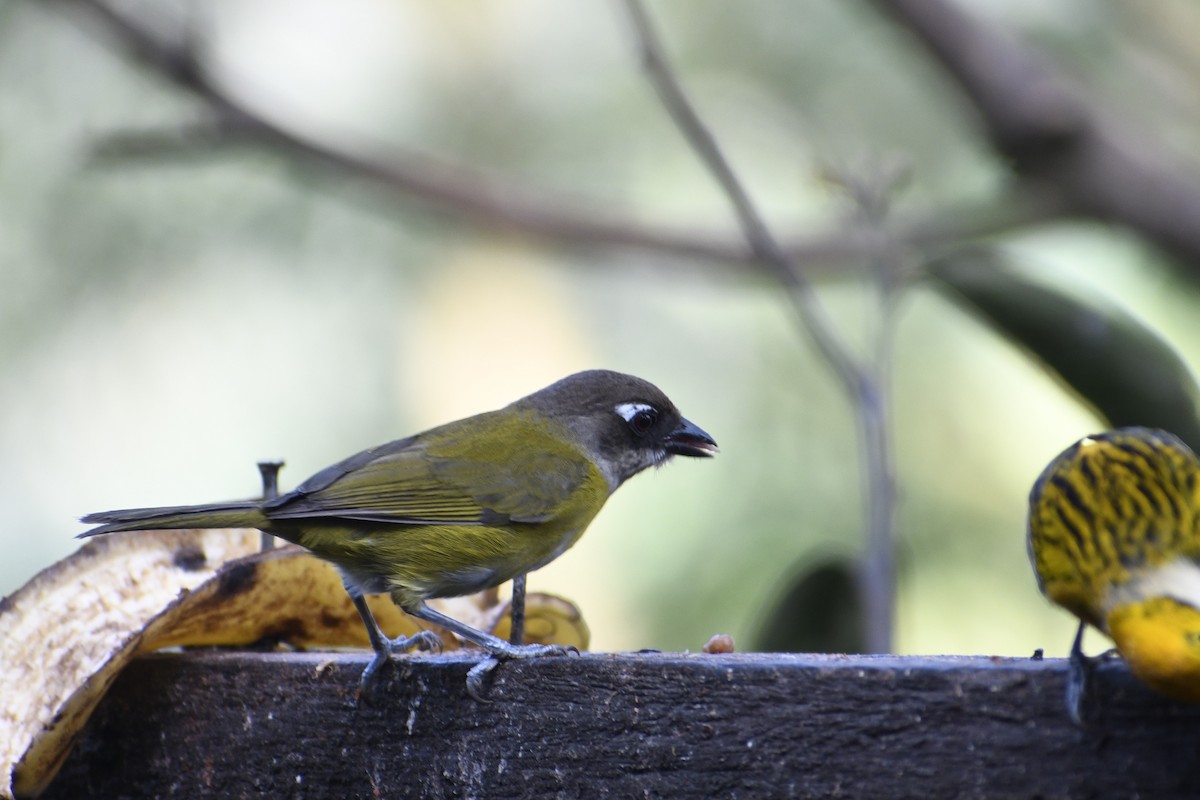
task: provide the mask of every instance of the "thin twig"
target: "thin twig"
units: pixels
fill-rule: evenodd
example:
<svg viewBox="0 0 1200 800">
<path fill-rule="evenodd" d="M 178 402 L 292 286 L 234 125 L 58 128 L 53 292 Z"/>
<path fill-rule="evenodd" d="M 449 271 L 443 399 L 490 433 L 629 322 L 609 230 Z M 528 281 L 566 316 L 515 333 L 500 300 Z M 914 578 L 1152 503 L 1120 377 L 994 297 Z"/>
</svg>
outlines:
<svg viewBox="0 0 1200 800">
<path fill-rule="evenodd" d="M 877 391 L 878 407 L 884 411 L 878 418 L 864 418 L 860 446 L 867 487 L 867 544 L 860 564 L 859 583 L 863 606 L 868 612 L 864 628 L 867 643 L 883 638 L 890 643 L 893 615 L 881 612 L 894 610 L 897 572 L 894 538 L 896 487 L 894 465 L 891 461 L 886 411 L 890 407 L 889 394 L 897 301 L 904 282 L 904 250 L 892 236 L 888 225 L 891 197 L 907 176 L 907 172 L 895 167 L 862 177 L 848 175 L 844 183 L 856 205 L 861 224 L 876 233 L 871 273 L 876 294 L 876 310 L 868 339 L 871 348 L 865 360 L 865 369 Z M 870 446 L 875 437 L 881 437 L 884 447 Z M 866 425 L 883 425 L 880 431 Z"/>
<path fill-rule="evenodd" d="M 891 481 L 886 412 L 878 384 L 857 363 L 837 333 L 805 272 L 780 246 L 704 122 L 700 118 L 667 61 L 663 47 L 640 0 L 625 0 L 645 69 L 664 106 L 700 159 L 712 172 L 734 208 L 751 251 L 769 268 L 789 291 L 800 322 L 851 397 L 857 414 L 866 472 L 867 550 L 882 553 L 882 558 L 868 562 L 868 572 L 861 586 L 866 610 L 866 645 L 873 652 L 887 652 L 891 646 L 895 580 L 891 554 L 894 547 Z M 887 574 L 874 574 L 871 563 L 885 565 Z"/>
<path fill-rule="evenodd" d="M 795 261 L 786 254 L 766 225 L 716 141 L 691 104 L 666 60 L 662 46 L 640 1 L 624 0 L 634 27 L 643 64 L 655 89 L 668 112 L 705 165 L 709 168 L 728 197 L 739 219 L 743 234 L 752 251 L 792 293 L 803 324 L 823 356 L 855 397 L 862 392 L 858 385 L 864 377 L 838 338 L 808 279 Z"/>
</svg>

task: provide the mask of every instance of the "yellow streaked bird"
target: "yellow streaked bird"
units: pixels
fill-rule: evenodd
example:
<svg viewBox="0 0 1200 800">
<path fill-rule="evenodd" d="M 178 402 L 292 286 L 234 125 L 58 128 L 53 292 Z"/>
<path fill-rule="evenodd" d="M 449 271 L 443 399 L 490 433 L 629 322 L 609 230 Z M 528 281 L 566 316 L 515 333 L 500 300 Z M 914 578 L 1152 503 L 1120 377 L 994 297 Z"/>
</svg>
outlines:
<svg viewBox="0 0 1200 800">
<path fill-rule="evenodd" d="M 1081 619 L 1071 656 L 1072 668 L 1068 705 L 1078 721 L 1086 677 L 1085 660 L 1080 647 L 1084 627 L 1089 624 L 1110 636 L 1135 676 L 1169 697 L 1192 702 L 1200 701 L 1200 535 L 1197 530 L 1200 460 L 1180 439 L 1165 431 L 1132 426 L 1084 438 L 1056 457 L 1035 482 L 1030 497 L 1028 536 L 1029 553 L 1043 594 Z"/>
<path fill-rule="evenodd" d="M 292 492 L 273 499 L 188 506 L 120 510 L 90 514 L 82 521 L 99 525 L 82 536 L 154 529 L 253 527 L 300 545 L 336 565 L 366 627 L 376 655 L 361 677 L 363 689 L 394 651 L 441 645 L 433 632 L 389 640 L 380 629 L 362 596 L 366 593 L 388 593 L 406 613 L 449 630 L 489 651 L 494 658 L 517 658 L 562 652 L 562 648 L 538 645 L 515 646 L 428 608 L 425 599 L 463 595 L 489 588 L 542 567 L 572 547 L 615 489 L 629 478 L 676 455 L 706 457 L 718 452 L 714 439 L 684 417 L 660 389 L 639 378 L 603 369 L 574 374 L 503 408 L 450 423 L 356 454 L 315 474 Z M 477 695 L 479 672 L 472 670 L 467 689 Z"/>
</svg>

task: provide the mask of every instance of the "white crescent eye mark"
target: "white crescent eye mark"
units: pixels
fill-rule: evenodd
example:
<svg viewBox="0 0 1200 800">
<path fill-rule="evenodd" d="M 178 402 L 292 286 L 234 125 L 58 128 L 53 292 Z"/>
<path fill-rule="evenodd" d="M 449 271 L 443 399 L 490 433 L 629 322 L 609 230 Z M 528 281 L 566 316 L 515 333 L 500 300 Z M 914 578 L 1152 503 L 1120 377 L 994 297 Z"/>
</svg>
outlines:
<svg viewBox="0 0 1200 800">
<path fill-rule="evenodd" d="M 616 405 L 615 412 L 628 422 L 632 422 L 635 417 L 641 413 L 648 413 L 657 416 L 656 408 L 644 403 L 627 402 Z"/>
</svg>

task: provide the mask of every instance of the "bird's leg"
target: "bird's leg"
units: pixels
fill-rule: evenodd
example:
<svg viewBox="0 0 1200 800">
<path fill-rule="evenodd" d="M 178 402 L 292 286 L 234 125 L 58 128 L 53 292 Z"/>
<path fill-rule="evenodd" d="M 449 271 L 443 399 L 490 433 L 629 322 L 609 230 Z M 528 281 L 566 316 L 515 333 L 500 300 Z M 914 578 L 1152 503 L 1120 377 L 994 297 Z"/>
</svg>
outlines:
<svg viewBox="0 0 1200 800">
<path fill-rule="evenodd" d="M 512 597 L 509 604 L 510 624 L 509 644 L 519 647 L 523 647 L 527 574 L 520 574 L 513 579 Z M 483 679 L 500 665 L 500 658 L 495 655 L 491 655 L 471 668 L 468 674 L 468 693 L 475 699 L 481 702 L 488 702 L 481 696 Z"/>
<path fill-rule="evenodd" d="M 501 661 L 571 653 L 579 653 L 576 647 L 559 645 L 518 645 L 507 642 L 493 635 L 476 629 L 431 609 L 423 601 L 404 606 L 403 610 L 410 615 L 439 626 L 488 651 L 491 656 L 472 668 L 468 674 L 467 683 L 468 694 L 476 700 L 487 702 L 482 695 L 483 680 Z"/>
<path fill-rule="evenodd" d="M 432 609 L 422 601 L 403 608 L 408 614 L 451 631 L 460 637 L 486 650 L 492 655 L 504 659 L 518 659 L 577 651 L 575 647 L 558 645 L 514 645 L 488 633 L 476 629 Z"/>
<path fill-rule="evenodd" d="M 510 601 L 510 631 L 509 642 L 516 646 L 522 646 L 524 637 L 526 586 L 527 574 L 520 574 L 513 579 L 512 597 Z"/>
<path fill-rule="evenodd" d="M 1067 664 L 1069 665 L 1065 699 L 1068 713 L 1072 721 L 1079 727 L 1086 727 L 1084 719 L 1085 704 L 1089 701 L 1091 690 L 1091 680 L 1097 659 L 1090 658 L 1082 652 L 1082 640 L 1087 623 L 1080 621 Z"/>
<path fill-rule="evenodd" d="M 440 637 L 432 631 L 426 630 L 412 636 L 399 636 L 391 640 L 383 633 L 361 592 L 346 588 L 362 619 L 375 655 L 360 678 L 359 693 L 361 697 L 368 697 L 377 670 L 388 661 L 393 653 L 406 651 L 416 647 L 426 650 L 441 649 L 442 643 Z"/>
<path fill-rule="evenodd" d="M 262 498 L 264 502 L 278 498 L 278 473 L 284 465 L 284 461 L 264 461 L 257 464 L 260 473 L 262 484 Z M 275 545 L 274 537 L 263 530 L 260 534 L 260 550 L 265 551 L 273 549 Z"/>
</svg>

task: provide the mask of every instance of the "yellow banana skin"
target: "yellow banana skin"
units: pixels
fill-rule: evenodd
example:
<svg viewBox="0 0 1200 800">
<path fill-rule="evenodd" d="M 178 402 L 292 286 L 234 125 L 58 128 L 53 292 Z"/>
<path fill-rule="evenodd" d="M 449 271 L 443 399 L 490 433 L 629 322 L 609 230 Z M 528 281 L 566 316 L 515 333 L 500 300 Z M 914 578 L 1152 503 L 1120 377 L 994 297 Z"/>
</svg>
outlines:
<svg viewBox="0 0 1200 800">
<path fill-rule="evenodd" d="M 1082 439 L 1060 454 L 1039 477 L 1031 492 L 1028 537 L 1029 554 L 1042 592 L 1051 600 L 1111 637 L 1134 675 L 1165 695 L 1191 702 L 1200 702 L 1200 538 L 1197 534 L 1197 495 L 1200 461 L 1182 441 L 1166 431 L 1144 428 L 1124 428 Z"/>
</svg>

